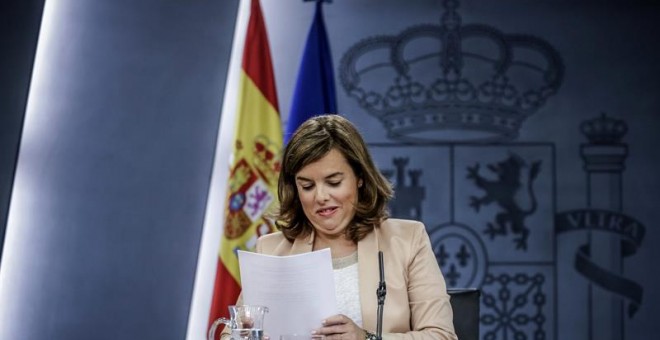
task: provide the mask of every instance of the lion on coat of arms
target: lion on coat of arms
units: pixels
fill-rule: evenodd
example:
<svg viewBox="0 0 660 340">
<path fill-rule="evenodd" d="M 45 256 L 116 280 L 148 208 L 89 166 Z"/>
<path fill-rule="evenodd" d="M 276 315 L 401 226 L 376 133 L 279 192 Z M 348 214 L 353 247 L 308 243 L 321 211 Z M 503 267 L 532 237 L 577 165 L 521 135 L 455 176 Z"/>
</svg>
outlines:
<svg viewBox="0 0 660 340">
<path fill-rule="evenodd" d="M 516 195 L 522 187 L 523 168 L 527 167 L 525 161 L 518 155 L 512 153 L 505 160 L 487 165 L 488 169 L 497 176 L 495 180 L 488 179 L 480 175 L 480 163 L 467 167 L 467 178 L 473 181 L 478 188 L 486 191 L 483 197 L 470 196 L 470 205 L 477 213 L 481 206 L 490 204 L 494 202 L 503 210 L 495 215 L 495 223 L 489 222 L 484 232 L 492 239 L 499 235 L 505 236 L 509 232 L 519 235 L 514 241 L 517 249 L 526 250 L 530 230 L 525 224 L 525 219 L 536 211 L 538 203 L 533 188 L 533 184 L 540 171 L 541 161 L 534 161 L 529 168 L 526 186 L 532 205 L 526 210 L 521 207 L 516 200 Z"/>
</svg>

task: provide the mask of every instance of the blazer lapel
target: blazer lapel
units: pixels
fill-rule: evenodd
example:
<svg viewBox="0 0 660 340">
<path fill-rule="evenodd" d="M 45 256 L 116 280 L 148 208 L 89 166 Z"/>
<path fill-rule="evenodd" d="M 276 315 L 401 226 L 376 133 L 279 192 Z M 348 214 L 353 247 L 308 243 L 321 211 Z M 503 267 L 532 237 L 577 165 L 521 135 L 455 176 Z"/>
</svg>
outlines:
<svg viewBox="0 0 660 340">
<path fill-rule="evenodd" d="M 290 251 L 290 255 L 299 254 L 310 252 L 314 249 L 313 248 L 315 234 L 314 229 L 308 236 L 300 237 L 295 239 Z"/>
<path fill-rule="evenodd" d="M 379 277 L 378 250 L 379 250 L 378 239 L 378 228 L 375 228 L 373 232 L 369 233 L 365 238 L 358 243 L 358 260 L 360 299 L 362 314 L 363 328 L 369 330 L 375 330 L 376 326 L 377 308 L 377 299 L 376 292 L 378 287 Z"/>
</svg>

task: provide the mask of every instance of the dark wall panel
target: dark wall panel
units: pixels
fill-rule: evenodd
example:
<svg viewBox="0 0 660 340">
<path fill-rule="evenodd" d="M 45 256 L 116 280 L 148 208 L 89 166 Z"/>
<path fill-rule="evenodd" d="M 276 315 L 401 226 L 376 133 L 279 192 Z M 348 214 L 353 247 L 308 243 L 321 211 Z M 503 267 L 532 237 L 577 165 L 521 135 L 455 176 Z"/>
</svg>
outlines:
<svg viewBox="0 0 660 340">
<path fill-rule="evenodd" d="M 3 1 L 0 5 L 0 56 L 0 262 L 3 248 L 7 217 L 20 137 L 29 87 L 30 78 L 35 54 L 44 0 L 28 0 L 24 1 Z"/>
</svg>

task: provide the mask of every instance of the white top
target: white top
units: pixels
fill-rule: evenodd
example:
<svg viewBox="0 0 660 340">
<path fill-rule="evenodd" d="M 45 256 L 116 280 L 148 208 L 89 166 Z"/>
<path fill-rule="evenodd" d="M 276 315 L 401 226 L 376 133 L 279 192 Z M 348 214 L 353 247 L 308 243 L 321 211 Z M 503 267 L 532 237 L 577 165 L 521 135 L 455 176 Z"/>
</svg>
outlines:
<svg viewBox="0 0 660 340">
<path fill-rule="evenodd" d="M 333 259 L 333 270 L 335 285 L 335 290 L 339 312 L 353 320 L 354 323 L 362 328 L 362 317 L 359 291 L 358 268 L 358 261 L 357 252 L 346 257 Z"/>
</svg>

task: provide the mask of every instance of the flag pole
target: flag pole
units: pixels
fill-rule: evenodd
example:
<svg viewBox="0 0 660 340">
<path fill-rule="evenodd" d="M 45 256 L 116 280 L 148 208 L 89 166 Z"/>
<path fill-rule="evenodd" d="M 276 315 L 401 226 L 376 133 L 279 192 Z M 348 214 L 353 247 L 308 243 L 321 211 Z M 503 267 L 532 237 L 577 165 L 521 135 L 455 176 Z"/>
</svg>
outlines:
<svg viewBox="0 0 660 340">
<path fill-rule="evenodd" d="M 226 182 L 229 176 L 230 165 L 231 143 L 235 134 L 234 128 L 237 108 L 239 83 L 245 38 L 250 9 L 250 0 L 240 0 L 238 9 L 226 82 L 214 158 L 207 199 L 204 221 L 191 302 L 186 335 L 186 340 L 206 340 L 206 331 L 213 292 L 217 258 L 220 246 L 220 239 L 223 232 L 223 221 L 224 209 L 220 208 L 226 206 Z"/>
</svg>

